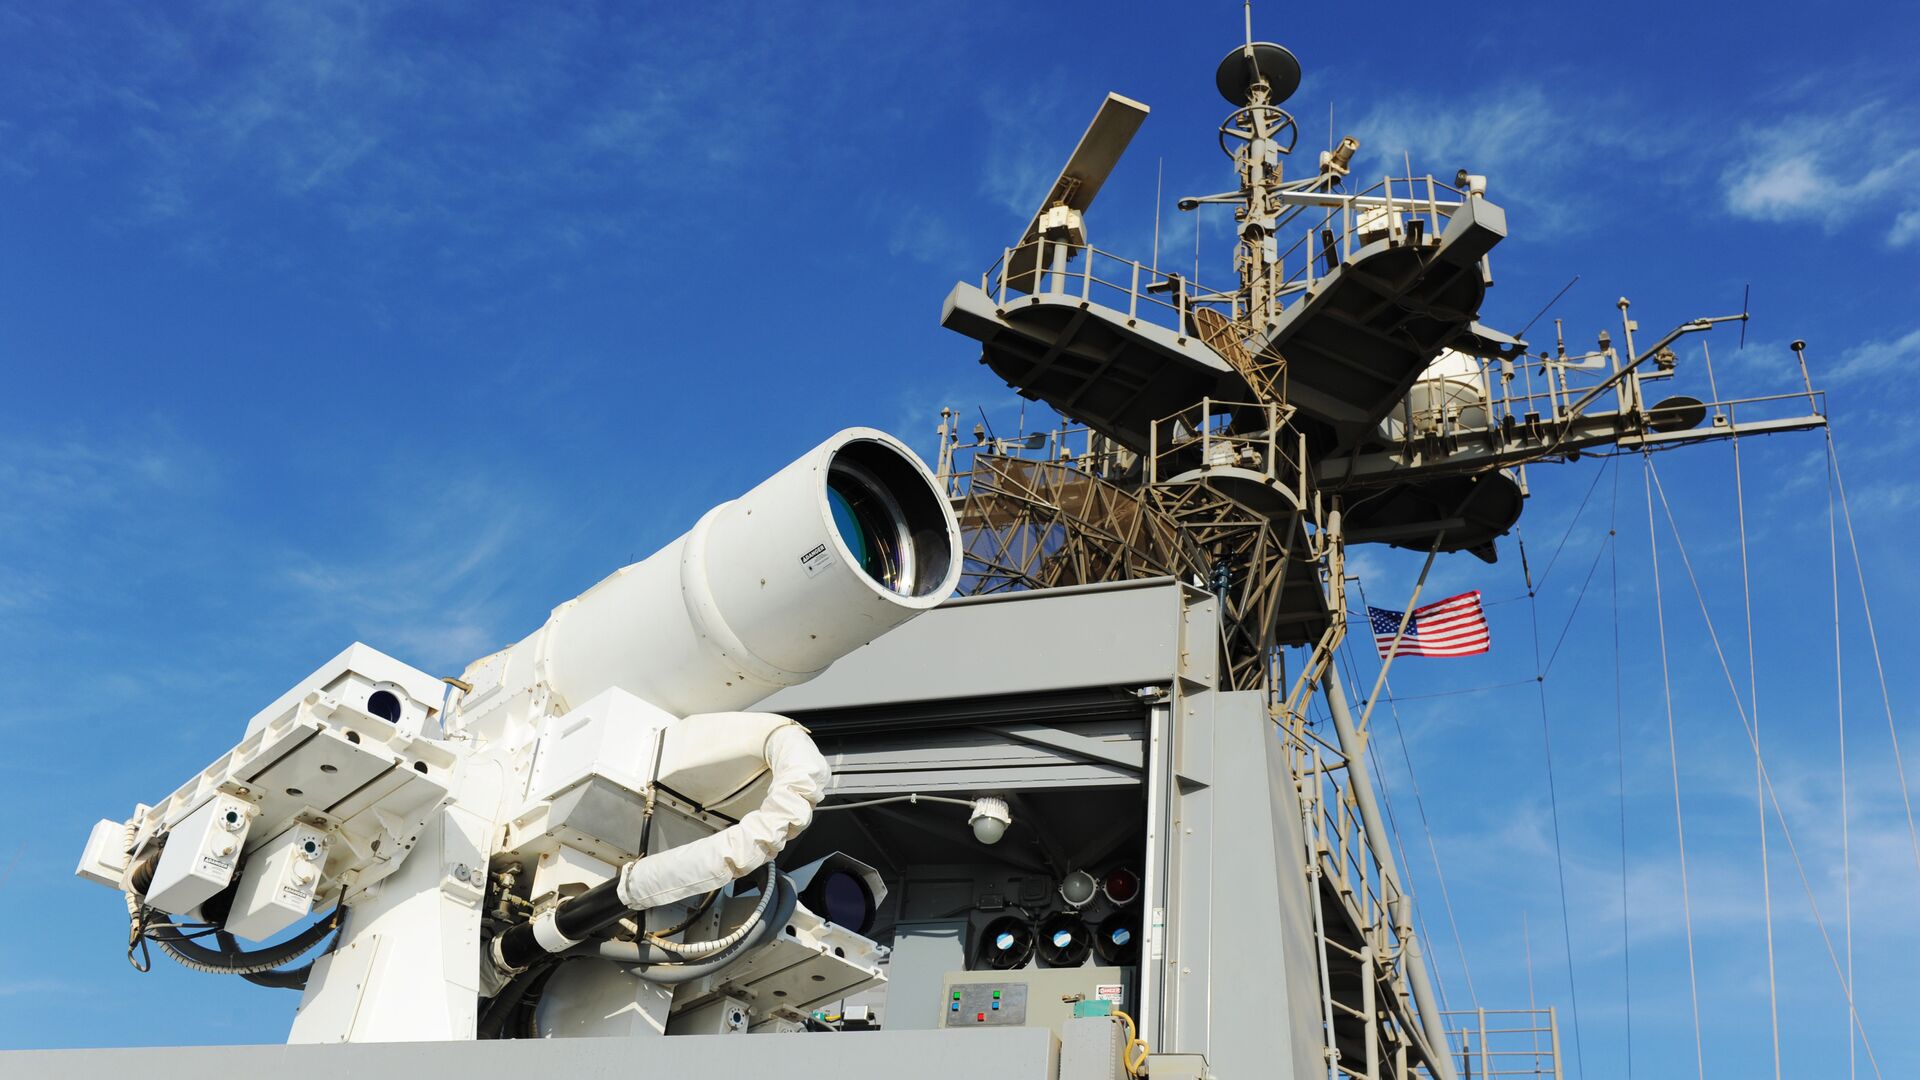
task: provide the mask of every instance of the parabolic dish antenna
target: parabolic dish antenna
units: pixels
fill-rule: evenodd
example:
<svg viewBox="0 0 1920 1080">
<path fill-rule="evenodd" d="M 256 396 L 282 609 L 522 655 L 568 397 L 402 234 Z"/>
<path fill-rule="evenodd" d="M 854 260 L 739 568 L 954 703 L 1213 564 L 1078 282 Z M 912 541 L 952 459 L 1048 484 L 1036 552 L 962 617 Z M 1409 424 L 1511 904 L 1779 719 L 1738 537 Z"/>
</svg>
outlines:
<svg viewBox="0 0 1920 1080">
<path fill-rule="evenodd" d="M 1258 77 L 1264 77 L 1270 88 L 1269 104 L 1277 105 L 1288 99 L 1299 87 L 1302 76 L 1301 67 L 1296 57 L 1283 46 L 1268 42 L 1255 42 L 1248 45 L 1238 46 L 1223 59 L 1216 72 L 1216 86 L 1226 100 L 1236 106 L 1246 106 L 1249 102 L 1249 90 Z"/>
</svg>

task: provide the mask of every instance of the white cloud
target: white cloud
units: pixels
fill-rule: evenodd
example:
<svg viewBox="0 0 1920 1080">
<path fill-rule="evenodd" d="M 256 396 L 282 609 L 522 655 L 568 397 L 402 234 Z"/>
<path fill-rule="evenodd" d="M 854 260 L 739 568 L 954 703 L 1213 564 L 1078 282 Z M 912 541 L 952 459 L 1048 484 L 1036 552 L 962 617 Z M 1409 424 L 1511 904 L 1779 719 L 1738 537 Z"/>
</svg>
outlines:
<svg viewBox="0 0 1920 1080">
<path fill-rule="evenodd" d="M 798 23 L 817 46 L 872 29 L 861 16 L 817 10 L 720 14 L 683 28 L 640 8 L 604 17 L 539 5 L 510 9 L 478 33 L 443 39 L 426 27 L 439 17 L 411 6 L 342 1 L 328 4 L 272 3 L 232 5 L 213 13 L 135 6 L 116 12 L 132 44 L 91 42 L 85 20 L 36 18 L 15 50 L 74 56 L 71 65 L 21 64 L 1 81 L 0 119 L 0 156 L 0 176 L 83 171 L 117 178 L 126 197 L 103 203 L 97 224 L 112 230 L 191 222 L 182 252 L 208 257 L 279 242 L 276 230 L 253 228 L 239 216 L 244 208 L 317 215 L 345 226 L 345 240 L 371 241 L 368 262 L 443 252 L 466 277 L 575 250 L 597 238 L 619 243 L 694 227 L 689 215 L 661 212 L 662 201 L 756 179 L 748 159 L 796 161 L 834 146 L 820 129 L 852 112 L 848 77 L 791 61 Z M 768 97 L 808 101 L 805 114 L 769 131 L 761 103 Z M 487 243 L 427 243 L 433 234 Z M 614 57 L 605 65 L 582 64 L 578 57 Z"/>
<path fill-rule="evenodd" d="M 1839 362 L 1827 375 L 1835 383 L 1866 378 L 1882 378 L 1911 372 L 1920 367 L 1920 329 L 1916 329 L 1898 337 L 1867 341 L 1853 346 L 1843 353 Z"/>
<path fill-rule="evenodd" d="M 1896 215 L 1894 223 L 1886 241 L 1892 246 L 1901 247 L 1920 241 L 1920 208 L 1903 210 Z"/>
<path fill-rule="evenodd" d="M 1621 130 L 1616 117 L 1636 111 L 1617 102 L 1572 97 L 1539 84 L 1508 81 L 1461 97 L 1439 100 L 1421 94 L 1387 98 L 1348 128 L 1363 144 L 1355 181 L 1364 188 L 1367 177 L 1404 174 L 1409 160 L 1416 174 L 1430 173 L 1448 181 L 1458 168 L 1489 176 L 1489 196 L 1496 202 L 1526 210 L 1530 232 L 1569 233 L 1597 227 L 1604 221 L 1599 190 L 1583 177 L 1597 158 L 1636 162 L 1658 159 L 1664 164 L 1652 177 L 1667 183 L 1683 182 L 1690 172 L 1680 151 L 1691 142 L 1686 132 L 1671 124 L 1657 132 Z"/>
<path fill-rule="evenodd" d="M 501 646 L 532 627 L 509 627 L 498 584 L 510 577 L 527 515 L 510 508 L 528 505 L 522 498 L 500 499 L 496 484 L 454 483 L 435 501 L 376 502 L 374 516 L 362 524 L 378 541 L 351 556 L 322 557 L 296 552 L 287 556 L 281 584 L 293 592 L 302 619 L 339 625 L 352 635 L 412 662 L 446 670 Z M 489 507 L 485 515 L 473 512 L 479 506 Z"/>
<path fill-rule="evenodd" d="M 1920 195 L 1906 177 L 1920 161 L 1920 130 L 1909 109 L 1876 100 L 1841 111 L 1810 107 L 1787 113 L 1763 127 L 1750 127 L 1729 147 L 1731 160 L 1720 176 L 1727 208 L 1737 216 L 1773 222 L 1799 221 L 1816 223 L 1830 230 L 1861 220 L 1892 220 L 1884 241 L 1898 247 L 1920 238 Z"/>
</svg>

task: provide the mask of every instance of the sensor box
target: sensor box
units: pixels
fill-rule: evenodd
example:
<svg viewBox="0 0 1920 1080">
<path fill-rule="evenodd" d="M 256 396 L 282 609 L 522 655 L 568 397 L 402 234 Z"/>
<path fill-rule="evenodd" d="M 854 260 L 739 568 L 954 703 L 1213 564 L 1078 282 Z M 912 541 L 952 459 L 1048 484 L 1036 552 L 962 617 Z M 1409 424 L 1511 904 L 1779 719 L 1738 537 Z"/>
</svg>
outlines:
<svg viewBox="0 0 1920 1080">
<path fill-rule="evenodd" d="M 259 942 L 310 915 L 327 856 L 327 835 L 321 830 L 303 823 L 295 825 L 253 852 L 249 857 L 224 928 L 232 934 Z"/>
<path fill-rule="evenodd" d="M 257 809 L 252 803 L 225 793 L 217 793 L 168 831 L 167 841 L 146 894 L 147 904 L 169 914 L 185 914 L 225 888 L 229 884 Z"/>
</svg>

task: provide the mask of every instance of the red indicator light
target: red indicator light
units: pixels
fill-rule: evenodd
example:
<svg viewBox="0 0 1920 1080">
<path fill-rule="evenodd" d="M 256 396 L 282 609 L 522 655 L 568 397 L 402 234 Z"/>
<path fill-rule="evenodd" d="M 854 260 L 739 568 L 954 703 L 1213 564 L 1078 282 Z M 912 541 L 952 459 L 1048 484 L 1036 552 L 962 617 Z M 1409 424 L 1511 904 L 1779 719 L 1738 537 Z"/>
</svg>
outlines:
<svg viewBox="0 0 1920 1080">
<path fill-rule="evenodd" d="M 982 1012 L 977 1014 L 976 1019 L 977 1022 L 984 1022 L 986 1013 Z"/>
</svg>

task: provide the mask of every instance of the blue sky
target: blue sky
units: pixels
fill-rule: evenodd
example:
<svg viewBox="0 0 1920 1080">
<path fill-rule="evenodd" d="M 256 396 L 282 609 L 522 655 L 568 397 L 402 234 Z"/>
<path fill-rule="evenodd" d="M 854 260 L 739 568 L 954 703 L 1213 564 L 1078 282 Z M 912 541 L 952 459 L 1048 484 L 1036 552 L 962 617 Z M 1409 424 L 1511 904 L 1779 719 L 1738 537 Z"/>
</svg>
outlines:
<svg viewBox="0 0 1920 1080">
<path fill-rule="evenodd" d="M 547 610 L 844 424 L 885 426 L 928 453 L 941 404 L 1013 418 L 1013 399 L 937 321 L 941 298 L 1011 242 L 1105 91 L 1118 89 L 1155 110 L 1088 220 L 1095 244 L 1145 258 L 1153 233 L 1155 163 L 1165 161 L 1164 249 L 1190 258 L 1194 224 L 1171 200 L 1228 186 L 1211 70 L 1239 35 L 1238 4 L 1166 5 L 734 6 L 696 13 L 576 5 L 0 3 L 0 676 L 0 811 L 15 824 L 0 863 L 0 1047 L 279 1040 L 293 999 L 171 969 L 127 970 L 119 899 L 69 876 L 89 823 L 165 792 L 232 742 L 251 713 L 353 639 L 445 673 L 536 626 Z M 1751 282 L 1755 316 L 1743 351 L 1730 331 L 1710 338 L 1722 387 L 1767 394 L 1799 385 L 1785 342 L 1801 337 L 1829 399 L 1909 775 L 1920 781 L 1909 542 L 1920 505 L 1911 367 L 1920 361 L 1920 83 L 1906 54 L 1920 27 L 1912 5 L 1748 5 L 1739 12 L 1632 3 L 1440 9 L 1391 3 L 1335 15 L 1261 5 L 1256 28 L 1301 55 L 1303 147 L 1351 131 L 1364 170 L 1481 171 L 1511 216 L 1485 315 L 1516 330 L 1576 272 L 1582 279 L 1556 310 L 1578 345 L 1617 325 L 1614 298 L 1629 295 L 1644 330 L 1734 310 Z M 1513 1006 L 1534 995 L 1558 1006 L 1572 1065 L 1571 947 L 1586 1076 L 1626 1073 L 1620 834 L 1625 811 L 1634 1073 L 1688 1075 L 1694 1047 L 1641 462 L 1535 468 L 1523 531 L 1536 576 L 1566 538 L 1537 600 L 1544 652 L 1568 629 L 1546 683 L 1569 920 L 1563 926 L 1537 696 L 1530 685 L 1426 698 L 1533 676 L 1531 613 L 1524 599 L 1494 605 L 1491 656 L 1396 666 L 1405 757 L 1386 717 L 1377 750 L 1450 1003 Z M 1763 739 L 1814 897 L 1843 953 L 1837 720 L 1822 437 L 1807 433 L 1743 443 Z M 1752 758 L 1667 524 L 1657 509 L 1705 1063 L 1718 1076 L 1771 1068 Z M 1841 564 L 1855 973 L 1866 1033 L 1883 1073 L 1920 1065 L 1920 1040 L 1904 1017 L 1920 888 L 1850 564 Z M 1787 1075 L 1844 1076 L 1848 1029 L 1838 981 L 1774 825 L 1773 901 Z M 1655 462 L 1738 685 L 1747 685 L 1730 452 L 1721 444 Z M 1428 595 L 1479 587 L 1494 601 L 1525 593 L 1512 541 L 1498 566 L 1443 558 Z M 1354 558 L 1375 605 L 1399 607 L 1419 558 L 1370 548 Z M 1200 225 L 1203 280 L 1229 278 L 1223 217 Z M 1625 759 L 1616 752 L 1613 555 L 1617 560 Z M 1444 870 L 1473 992 L 1426 851 L 1422 807 Z"/>
</svg>

